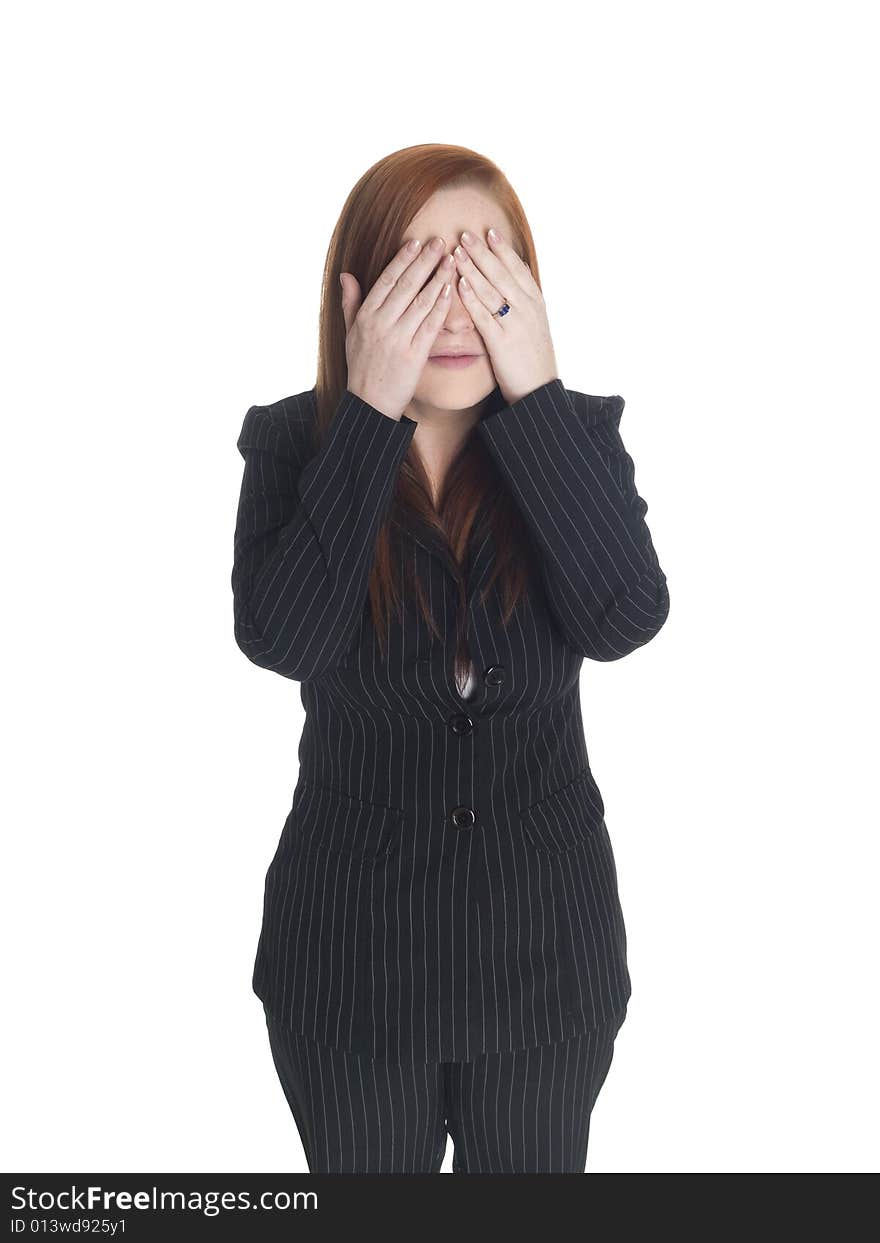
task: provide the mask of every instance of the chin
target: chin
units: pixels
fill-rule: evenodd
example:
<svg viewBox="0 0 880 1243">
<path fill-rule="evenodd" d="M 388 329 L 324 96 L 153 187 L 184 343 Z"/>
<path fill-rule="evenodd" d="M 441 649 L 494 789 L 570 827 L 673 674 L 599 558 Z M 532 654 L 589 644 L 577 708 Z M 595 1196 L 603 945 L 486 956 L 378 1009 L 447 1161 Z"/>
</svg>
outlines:
<svg viewBox="0 0 880 1243">
<path fill-rule="evenodd" d="M 414 397 L 427 403 L 442 407 L 463 408 L 474 405 L 486 398 L 496 386 L 496 379 L 487 359 L 481 359 L 467 369 L 460 371 L 438 372 L 429 376 L 423 374 Z"/>
</svg>

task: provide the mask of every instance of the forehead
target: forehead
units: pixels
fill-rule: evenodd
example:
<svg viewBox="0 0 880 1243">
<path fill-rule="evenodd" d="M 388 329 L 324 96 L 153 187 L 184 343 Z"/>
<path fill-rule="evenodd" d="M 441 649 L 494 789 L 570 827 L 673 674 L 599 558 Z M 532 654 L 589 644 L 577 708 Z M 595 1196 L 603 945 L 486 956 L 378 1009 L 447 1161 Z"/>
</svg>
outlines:
<svg viewBox="0 0 880 1243">
<path fill-rule="evenodd" d="M 448 244 L 457 244 L 462 229 L 467 229 L 483 237 L 490 226 L 497 226 L 509 240 L 512 236 L 512 225 L 509 217 L 494 198 L 478 187 L 469 186 L 443 189 L 437 192 L 427 201 L 412 220 L 400 239 L 402 244 L 411 238 L 418 238 L 423 241 L 434 235 L 443 236 Z"/>
</svg>

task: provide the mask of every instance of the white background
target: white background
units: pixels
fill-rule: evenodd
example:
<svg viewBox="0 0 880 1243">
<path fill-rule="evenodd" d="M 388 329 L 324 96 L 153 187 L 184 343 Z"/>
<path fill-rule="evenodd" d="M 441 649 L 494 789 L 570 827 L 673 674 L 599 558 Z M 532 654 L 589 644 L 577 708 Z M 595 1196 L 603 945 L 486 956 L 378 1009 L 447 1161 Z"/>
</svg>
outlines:
<svg viewBox="0 0 880 1243">
<path fill-rule="evenodd" d="M 582 691 L 590 757 L 605 798 L 630 945 L 633 998 L 592 1123 L 588 1172 L 870 1171 L 878 1168 L 876 585 L 877 347 L 876 43 L 868 36 L 872 5 L 791 3 L 457 6 L 152 3 L 34 4 L 5 10 L 0 81 L 4 97 L 3 456 L 5 757 L 2 892 L 5 1009 L 3 1168 L 10 1171 L 305 1171 L 302 1150 L 270 1056 L 261 1004 L 250 990 L 265 876 L 297 776 L 300 686 L 251 665 L 233 642 L 230 572 L 241 459 L 234 445 L 246 410 L 314 384 L 319 280 L 329 237 L 349 188 L 383 154 L 425 140 L 465 144 L 492 157 L 511 179 L 532 222 L 562 380 L 572 389 L 627 398 L 621 426 L 671 593 L 671 616 L 654 642 L 620 663 L 584 665 Z"/>
</svg>

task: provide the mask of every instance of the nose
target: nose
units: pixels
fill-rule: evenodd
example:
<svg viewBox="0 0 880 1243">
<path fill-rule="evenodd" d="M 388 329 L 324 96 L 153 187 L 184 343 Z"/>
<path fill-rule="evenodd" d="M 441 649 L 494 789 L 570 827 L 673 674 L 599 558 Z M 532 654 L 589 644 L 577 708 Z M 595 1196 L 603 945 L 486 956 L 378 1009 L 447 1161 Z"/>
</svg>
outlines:
<svg viewBox="0 0 880 1243">
<path fill-rule="evenodd" d="M 457 291 L 457 284 L 453 280 L 449 300 L 449 307 L 443 326 L 450 331 L 466 331 L 473 326 L 473 321 Z"/>
</svg>

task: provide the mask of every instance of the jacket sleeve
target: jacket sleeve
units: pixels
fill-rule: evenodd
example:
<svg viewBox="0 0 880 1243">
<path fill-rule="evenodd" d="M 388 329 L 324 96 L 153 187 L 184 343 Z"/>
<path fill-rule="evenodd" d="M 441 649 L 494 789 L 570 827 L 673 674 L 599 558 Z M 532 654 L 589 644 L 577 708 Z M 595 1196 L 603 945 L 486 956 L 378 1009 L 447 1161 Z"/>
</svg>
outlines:
<svg viewBox="0 0 880 1243">
<path fill-rule="evenodd" d="M 397 422 L 346 389 L 340 401 L 322 448 L 315 454 L 306 422 L 289 419 L 266 407 L 252 406 L 247 412 L 237 444 L 245 462 L 236 522 L 232 576 L 235 639 L 240 648 L 253 663 L 297 681 L 312 679 L 336 667 L 355 639 L 366 598 L 377 535 L 391 502 L 398 471 L 418 423 L 404 416 Z"/>
<path fill-rule="evenodd" d="M 566 642 L 581 656 L 603 661 L 617 660 L 648 642 L 660 629 L 668 616 L 669 598 L 666 577 L 659 564 L 645 517 L 647 505 L 635 488 L 634 465 L 619 435 L 619 421 L 625 404 L 622 397 L 587 397 L 586 408 L 578 409 L 558 377 L 515 402 L 493 411 L 476 425 L 521 510 L 538 545 L 547 600 Z"/>
</svg>

